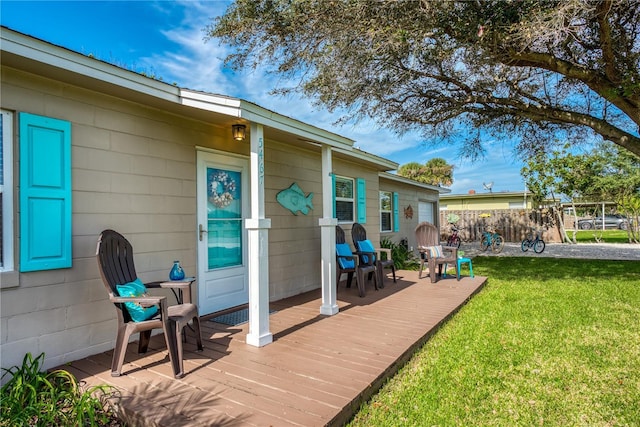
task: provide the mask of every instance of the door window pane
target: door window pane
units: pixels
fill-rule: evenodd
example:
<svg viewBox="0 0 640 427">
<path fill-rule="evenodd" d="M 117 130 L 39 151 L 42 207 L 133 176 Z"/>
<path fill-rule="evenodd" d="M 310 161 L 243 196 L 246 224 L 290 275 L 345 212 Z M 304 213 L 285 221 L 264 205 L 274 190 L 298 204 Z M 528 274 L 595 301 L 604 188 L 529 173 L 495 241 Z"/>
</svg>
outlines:
<svg viewBox="0 0 640 427">
<path fill-rule="evenodd" d="M 242 220 L 226 220 L 214 219 L 209 221 L 208 232 L 208 266 L 209 270 L 220 268 L 242 265 Z"/>
<path fill-rule="evenodd" d="M 237 171 L 232 171 L 213 168 L 207 168 L 207 181 L 208 215 L 209 218 L 242 218 L 241 189 L 240 181 L 241 177 L 241 173 Z"/>
<path fill-rule="evenodd" d="M 207 168 L 207 195 L 208 239 L 208 269 L 214 269 L 242 265 L 243 261 L 242 220 L 241 173 L 237 171 L 226 170 L 214 168 Z"/>
</svg>

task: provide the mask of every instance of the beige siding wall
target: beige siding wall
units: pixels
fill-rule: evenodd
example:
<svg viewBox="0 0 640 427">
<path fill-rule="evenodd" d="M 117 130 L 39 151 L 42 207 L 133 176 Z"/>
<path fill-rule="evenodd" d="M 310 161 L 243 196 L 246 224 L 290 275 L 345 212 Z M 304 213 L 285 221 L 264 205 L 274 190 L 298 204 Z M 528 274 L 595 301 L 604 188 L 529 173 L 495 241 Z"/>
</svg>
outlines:
<svg viewBox="0 0 640 427">
<path fill-rule="evenodd" d="M 357 185 L 355 181 L 358 177 L 366 180 L 366 215 L 367 221 L 363 225 L 367 232 L 367 237 L 372 241 L 374 245 L 378 244 L 380 237 L 379 200 L 379 187 L 378 172 L 364 167 L 355 163 L 335 161 L 333 166 L 334 172 L 336 175 L 354 179 L 354 193 L 356 207 L 354 217 L 354 222 L 358 222 L 357 201 Z M 351 233 L 352 223 L 338 223 L 345 230 L 346 240 L 353 248 L 353 242 L 351 239 Z"/>
<path fill-rule="evenodd" d="M 438 201 L 439 195 L 436 191 L 429 190 L 399 182 L 394 181 L 382 178 L 380 181 L 380 191 L 389 191 L 398 193 L 400 227 L 398 232 L 388 232 L 382 233 L 382 237 L 387 237 L 396 243 L 400 243 L 402 239 L 406 238 L 408 243 L 409 248 L 415 249 L 416 245 L 415 233 L 415 229 L 418 223 L 418 203 L 421 201 L 426 201 L 434 203 Z M 407 218 L 405 214 L 405 209 L 410 206 L 413 211 L 413 218 Z"/>
<path fill-rule="evenodd" d="M 265 149 L 265 184 L 266 216 L 272 220 L 272 227 L 269 232 L 269 245 L 270 263 L 269 268 L 271 301 L 321 287 L 321 257 L 319 220 L 322 216 L 321 152 L 296 148 L 268 140 Z M 354 179 L 359 178 L 366 178 L 366 198 L 367 220 L 365 224 L 369 237 L 375 242 L 379 241 L 379 226 L 378 175 L 376 171 L 354 163 L 333 159 L 334 174 Z M 296 182 L 306 194 L 313 193 L 313 210 L 306 216 L 299 212 L 295 215 L 280 205 L 276 200 L 277 193 L 289 187 Z M 340 223 L 347 234 L 347 241 L 352 244 L 350 237 L 351 223 Z"/>
<path fill-rule="evenodd" d="M 46 368 L 112 348 L 115 335 L 115 310 L 106 297 L 95 260 L 96 237 L 104 228 L 114 228 L 128 237 L 135 249 L 136 270 L 143 280 L 164 279 L 174 259 L 180 259 L 187 272 L 196 273 L 195 223 L 196 201 L 196 145 L 228 150 L 238 147 L 221 129 L 64 84 L 36 77 L 2 67 L 2 108 L 17 112 L 26 112 L 66 120 L 72 122 L 73 237 L 73 268 L 19 274 L 19 287 L 1 287 L 1 358 L 2 368 L 20 364 L 25 353 L 46 352 Z M 17 177 L 18 166 L 16 154 L 15 172 Z M 15 231 L 20 230 L 16 216 Z M 18 142 L 13 144 L 17 155 Z M 19 249 L 19 234 L 15 246 Z"/>
<path fill-rule="evenodd" d="M 271 141 L 265 143 L 265 216 L 271 219 L 272 227 L 269 231 L 269 254 L 270 300 L 276 300 L 320 287 L 320 232 L 318 219 L 322 217 L 321 158 L 320 154 Z M 290 186 L 296 182 L 306 195 L 313 193 L 313 208 L 306 216 L 299 212 L 295 215 L 280 205 L 276 200 L 276 194 Z"/>
<path fill-rule="evenodd" d="M 20 364 L 25 353 L 46 353 L 45 367 L 50 367 L 113 348 L 116 324 L 114 307 L 108 301 L 95 261 L 96 238 L 103 229 L 112 228 L 124 234 L 134 246 L 137 273 L 145 281 L 165 279 L 174 259 L 179 259 L 188 274 L 196 274 L 196 145 L 248 155 L 249 144 L 239 144 L 231 140 L 229 130 L 75 87 L 2 67 L 2 108 L 18 113 L 25 112 L 71 121 L 72 126 L 73 268 L 18 274 L 17 286 L 2 286 L 0 292 L 1 360 L 2 368 Z M 322 214 L 321 155 L 319 151 L 296 148 L 268 139 L 265 145 L 266 216 L 272 220 L 269 238 L 270 299 L 275 300 L 320 287 L 320 230 L 318 221 Z M 367 229 L 373 242 L 379 241 L 378 188 L 378 172 L 355 163 L 334 160 L 334 170 L 338 175 L 367 179 Z M 275 195 L 295 182 L 308 194 L 312 191 L 314 208 L 309 215 L 294 215 L 276 202 Z M 19 249 L 19 235 L 14 246 Z M 345 224 L 348 233 L 352 225 Z"/>
</svg>

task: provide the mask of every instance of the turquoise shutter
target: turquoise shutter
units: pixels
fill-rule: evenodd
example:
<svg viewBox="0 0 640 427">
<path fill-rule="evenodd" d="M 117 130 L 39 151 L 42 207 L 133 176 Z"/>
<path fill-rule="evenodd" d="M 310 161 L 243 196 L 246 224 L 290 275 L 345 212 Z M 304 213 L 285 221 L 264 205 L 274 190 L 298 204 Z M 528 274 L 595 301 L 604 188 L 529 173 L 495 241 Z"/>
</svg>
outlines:
<svg viewBox="0 0 640 427">
<path fill-rule="evenodd" d="M 4 178 L 3 147 L 4 142 L 3 140 L 4 136 L 4 132 L 3 128 L 4 124 L 4 117 L 0 115 L 0 186 L 4 186 Z M 2 198 L 1 194 L 0 196 L 0 200 Z M 2 226 L 0 223 L 0 227 Z"/>
<path fill-rule="evenodd" d="M 333 214 L 332 218 L 337 218 L 336 211 L 336 177 L 334 173 L 331 173 L 332 191 Z"/>
<path fill-rule="evenodd" d="M 357 181 L 357 218 L 359 223 L 364 224 L 366 223 L 366 183 L 365 179 L 357 178 L 356 183 Z"/>
<path fill-rule="evenodd" d="M 24 272 L 72 267 L 71 247 L 71 216 L 72 212 L 71 197 L 71 126 L 70 122 L 24 113 L 20 113 L 20 271 Z"/>
<path fill-rule="evenodd" d="M 398 193 L 394 192 L 393 195 L 393 231 L 398 233 L 399 229 L 399 210 Z"/>
</svg>

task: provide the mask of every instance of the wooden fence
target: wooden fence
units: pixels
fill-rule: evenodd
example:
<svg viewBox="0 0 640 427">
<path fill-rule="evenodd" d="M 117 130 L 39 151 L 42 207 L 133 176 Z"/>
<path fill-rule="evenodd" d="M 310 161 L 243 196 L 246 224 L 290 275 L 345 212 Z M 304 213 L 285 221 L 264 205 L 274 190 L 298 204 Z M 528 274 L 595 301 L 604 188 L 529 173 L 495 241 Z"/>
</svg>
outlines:
<svg viewBox="0 0 640 427">
<path fill-rule="evenodd" d="M 501 234 L 506 242 L 521 242 L 532 228 L 542 234 L 543 239 L 547 242 L 561 242 L 560 235 L 551 212 L 545 209 L 541 210 L 526 210 L 505 209 L 501 210 L 470 210 L 458 211 L 452 210 L 440 211 L 441 239 L 445 241 L 451 233 L 451 228 L 446 218 L 453 213 L 459 217 L 456 225 L 463 242 L 480 241 L 484 229 L 494 230 Z"/>
</svg>

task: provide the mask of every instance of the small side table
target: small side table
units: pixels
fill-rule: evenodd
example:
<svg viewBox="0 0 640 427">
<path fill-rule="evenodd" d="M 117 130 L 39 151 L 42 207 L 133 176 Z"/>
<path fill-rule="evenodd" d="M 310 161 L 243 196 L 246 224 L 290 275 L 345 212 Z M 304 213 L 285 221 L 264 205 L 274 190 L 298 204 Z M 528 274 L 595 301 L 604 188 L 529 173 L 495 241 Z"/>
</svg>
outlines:
<svg viewBox="0 0 640 427">
<path fill-rule="evenodd" d="M 191 285 L 195 280 L 195 277 L 185 277 L 184 279 L 173 281 L 169 281 L 161 282 L 159 285 L 160 288 L 170 288 L 174 294 L 176 298 L 177 304 L 191 303 L 191 293 L 190 289 Z"/>
<path fill-rule="evenodd" d="M 470 276 L 472 279 L 474 276 L 471 259 L 463 257 L 464 258 L 458 258 L 457 261 L 457 279 L 459 282 L 460 278 L 460 273 L 461 265 L 467 262 L 469 266 Z"/>
<path fill-rule="evenodd" d="M 177 304 L 186 304 L 191 303 L 191 284 L 197 279 L 194 277 L 185 277 L 184 279 L 178 280 L 171 280 L 163 282 L 160 282 L 158 286 L 161 288 L 170 288 L 176 298 Z M 186 331 L 183 327 L 182 331 L 183 341 L 186 342 Z M 188 323 L 185 325 L 195 332 L 192 326 Z"/>
</svg>

